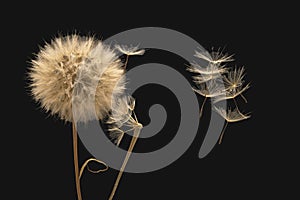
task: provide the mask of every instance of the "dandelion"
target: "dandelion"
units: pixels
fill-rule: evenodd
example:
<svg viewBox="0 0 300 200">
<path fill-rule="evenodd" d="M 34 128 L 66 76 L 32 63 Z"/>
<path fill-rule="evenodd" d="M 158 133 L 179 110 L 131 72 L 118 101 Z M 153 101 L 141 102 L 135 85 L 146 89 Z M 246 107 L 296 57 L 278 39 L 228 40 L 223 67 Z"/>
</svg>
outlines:
<svg viewBox="0 0 300 200">
<path fill-rule="evenodd" d="M 109 112 L 112 99 L 112 92 L 114 88 L 117 93 L 122 93 L 125 87 L 125 82 L 121 80 L 124 73 L 123 65 L 117 57 L 113 50 L 91 37 L 81 37 L 77 35 L 70 35 L 72 36 L 60 37 L 53 40 L 50 44 L 46 44 L 40 51 L 32 62 L 29 74 L 30 81 L 30 86 L 33 98 L 38 102 L 45 111 L 53 115 L 57 115 L 66 122 L 72 122 L 73 144 L 73 152 L 77 195 L 79 200 L 82 200 L 79 179 L 79 173 L 77 145 L 77 133 L 75 125 L 78 122 L 86 122 L 94 118 L 90 114 L 91 106 L 87 107 L 84 102 L 93 98 L 95 103 L 92 108 L 96 110 L 97 119 L 103 119 Z M 75 109 L 78 119 L 74 120 L 72 109 Z"/>
<path fill-rule="evenodd" d="M 241 121 L 250 118 L 250 115 L 248 114 L 244 114 L 239 111 L 238 107 L 237 107 L 233 110 L 230 109 L 232 108 L 228 108 L 227 110 L 223 108 L 214 107 L 214 109 L 220 116 L 224 118 L 226 122 L 221 133 L 219 140 L 219 144 L 223 143 L 222 142 L 223 137 L 225 130 L 227 127 L 228 123 L 231 123 Z"/>
</svg>

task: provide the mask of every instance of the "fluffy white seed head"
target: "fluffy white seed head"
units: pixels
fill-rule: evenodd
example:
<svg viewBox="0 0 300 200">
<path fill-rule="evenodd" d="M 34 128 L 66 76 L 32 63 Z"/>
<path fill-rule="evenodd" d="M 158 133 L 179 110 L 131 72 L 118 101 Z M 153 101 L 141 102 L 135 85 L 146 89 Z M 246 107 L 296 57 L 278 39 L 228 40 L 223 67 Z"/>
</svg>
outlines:
<svg viewBox="0 0 300 200">
<path fill-rule="evenodd" d="M 46 44 L 37 55 L 36 59 L 32 61 L 32 65 L 30 70 L 29 75 L 31 81 L 30 86 L 34 99 L 40 103 L 42 108 L 51 113 L 59 116 L 62 120 L 69 121 L 74 121 L 73 116 L 72 107 L 75 107 L 76 121 L 85 122 L 94 118 L 91 109 L 95 112 L 98 119 L 103 119 L 108 113 L 110 109 L 113 91 L 120 93 L 124 92 L 125 84 L 122 78 L 124 71 L 122 64 L 111 49 L 93 38 L 89 37 L 81 37 L 77 35 L 55 38 L 50 44 Z M 89 104 L 93 99 L 94 105 Z"/>
</svg>

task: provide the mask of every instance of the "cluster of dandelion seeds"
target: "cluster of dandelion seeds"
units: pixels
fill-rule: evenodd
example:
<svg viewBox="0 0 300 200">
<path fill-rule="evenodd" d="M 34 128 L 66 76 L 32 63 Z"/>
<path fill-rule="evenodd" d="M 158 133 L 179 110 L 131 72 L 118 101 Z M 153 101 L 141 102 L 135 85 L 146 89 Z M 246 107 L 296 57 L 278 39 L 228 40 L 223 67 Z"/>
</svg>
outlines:
<svg viewBox="0 0 300 200">
<path fill-rule="evenodd" d="M 213 110 L 217 112 L 220 116 L 224 118 L 226 122 L 220 137 L 219 142 L 220 144 L 222 141 L 223 135 L 228 123 L 241 121 L 249 118 L 251 116 L 248 114 L 243 114 L 239 109 L 237 103 L 236 98 L 240 96 L 247 102 L 246 98 L 242 94 L 250 87 L 249 83 L 246 85 L 244 79 L 245 75 L 245 71 L 244 67 L 236 68 L 231 69 L 227 64 L 234 60 L 232 55 L 229 56 L 219 51 L 213 52 L 210 54 L 206 51 L 200 52 L 196 51 L 195 56 L 196 58 L 206 61 L 202 65 L 194 63 L 187 67 L 187 71 L 194 73 L 193 79 L 196 86 L 193 90 L 198 94 L 205 98 L 203 102 L 200 109 L 200 117 L 202 116 L 204 105 L 209 97 L 213 105 Z M 230 100 L 234 100 L 235 108 L 233 109 L 229 107 L 226 109 L 216 106 L 219 101 Z"/>
</svg>

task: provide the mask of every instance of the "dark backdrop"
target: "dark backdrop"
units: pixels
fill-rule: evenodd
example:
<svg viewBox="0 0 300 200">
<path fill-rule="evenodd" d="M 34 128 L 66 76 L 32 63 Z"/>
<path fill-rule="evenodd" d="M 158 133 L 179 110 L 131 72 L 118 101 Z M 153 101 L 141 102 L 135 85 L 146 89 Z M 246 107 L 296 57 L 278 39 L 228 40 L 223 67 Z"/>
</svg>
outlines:
<svg viewBox="0 0 300 200">
<path fill-rule="evenodd" d="M 251 112 L 252 116 L 249 120 L 229 125 L 222 144 L 216 145 L 209 155 L 202 159 L 198 159 L 198 152 L 205 134 L 209 112 L 209 103 L 205 108 L 204 118 L 200 125 L 197 137 L 186 153 L 171 165 L 158 171 L 144 174 L 124 174 L 114 199 L 174 199 L 229 198 L 238 199 L 280 196 L 285 197 L 295 192 L 290 180 L 297 177 L 298 173 L 290 173 L 295 166 L 290 152 L 298 148 L 293 145 L 283 145 L 289 143 L 289 126 L 282 126 L 282 120 L 289 117 L 280 115 L 279 111 L 283 109 L 280 100 L 286 98 L 282 94 L 286 91 L 280 79 L 282 75 L 276 66 L 283 66 L 287 61 L 281 59 L 281 52 L 287 49 L 278 46 L 285 43 L 280 36 L 275 36 L 280 29 L 290 30 L 278 13 L 286 8 L 276 9 L 269 5 L 264 6 L 259 4 L 249 3 L 231 4 L 205 3 L 166 6 L 147 1 L 136 4 L 136 8 L 128 8 L 117 3 L 113 5 L 93 4 L 82 2 L 73 2 L 65 6 L 60 3 L 49 2 L 39 6 L 29 4 L 21 10 L 14 8 L 18 5 L 10 5 L 8 14 L 2 14 L 1 19 L 5 27 L 2 31 L 4 44 L 2 60 L 6 61 L 2 68 L 8 69 L 9 73 L 2 73 L 2 107 L 5 112 L 3 125 L 9 127 L 2 133 L 10 139 L 2 140 L 3 155 L 2 164 L 6 168 L 1 172 L 7 177 L 5 186 L 9 186 L 10 199 L 15 199 L 15 194 L 27 199 L 76 199 L 72 154 L 71 126 L 44 113 L 32 99 L 27 88 L 26 74 L 30 61 L 44 43 L 49 41 L 59 33 L 64 34 L 76 32 L 81 35 L 94 35 L 98 38 L 105 39 L 122 31 L 139 27 L 153 26 L 169 28 L 179 31 L 193 38 L 208 50 L 212 48 L 224 48 L 224 51 L 234 55 L 236 66 L 245 66 L 247 74 L 246 80 L 251 82 L 251 87 L 245 94 L 249 103 L 242 105 L 243 110 Z M 83 199 L 107 199 L 117 174 L 116 170 L 110 169 L 106 172 L 96 175 L 85 172 L 82 181 Z M 129 68 L 143 63 L 155 61 L 166 64 L 187 75 L 180 67 L 185 61 L 178 57 L 162 51 L 149 51 L 143 56 L 130 59 Z M 176 101 L 165 88 L 157 86 L 146 86 L 135 93 L 137 100 L 146 104 L 159 103 L 160 99 L 168 99 L 168 105 L 176 105 Z M 148 149 L 161 147 L 168 142 L 174 133 L 171 127 L 165 127 L 158 137 L 137 143 L 136 150 L 143 151 L 144 147 Z M 136 112 L 144 124 L 150 123 L 146 111 L 140 106 Z M 80 163 L 91 156 L 80 142 L 79 151 Z M 168 120 L 175 120 L 176 109 L 169 113 Z M 200 103 L 204 99 L 199 98 Z"/>
</svg>

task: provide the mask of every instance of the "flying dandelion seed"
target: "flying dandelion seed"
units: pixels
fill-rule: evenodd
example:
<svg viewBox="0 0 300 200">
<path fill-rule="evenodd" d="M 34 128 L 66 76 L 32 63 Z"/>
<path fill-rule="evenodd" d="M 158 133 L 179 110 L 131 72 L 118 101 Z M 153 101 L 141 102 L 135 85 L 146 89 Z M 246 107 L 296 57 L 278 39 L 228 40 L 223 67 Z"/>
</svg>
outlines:
<svg viewBox="0 0 300 200">
<path fill-rule="evenodd" d="M 233 70 L 228 72 L 227 76 L 224 77 L 224 81 L 226 85 L 228 90 L 235 90 L 237 88 L 242 86 L 244 82 L 245 72 L 245 68 L 243 67 L 237 68 L 237 67 Z"/>
<path fill-rule="evenodd" d="M 139 47 L 137 46 L 133 46 L 119 45 L 115 45 L 115 49 L 122 53 L 122 54 L 126 55 L 126 59 L 125 61 L 124 68 L 126 68 L 128 63 L 129 56 L 144 55 L 145 51 L 144 49 L 139 49 Z"/>
<path fill-rule="evenodd" d="M 193 73 L 195 73 L 199 75 L 216 75 L 226 73 L 227 71 L 226 67 L 223 65 L 213 63 L 209 63 L 208 65 L 204 67 L 196 63 L 192 63 L 191 66 L 188 67 L 187 70 Z"/>
<path fill-rule="evenodd" d="M 133 46 L 119 45 L 115 45 L 115 48 L 122 53 L 129 56 L 136 55 L 142 55 L 146 52 L 145 51 L 144 49 L 139 49 L 139 47 L 137 46 Z"/>
<path fill-rule="evenodd" d="M 222 132 L 220 136 L 219 143 L 220 145 L 222 142 L 222 141 L 224 134 L 225 130 L 227 127 L 228 123 L 231 123 L 241 121 L 250 118 L 250 116 L 249 114 L 245 114 L 241 113 L 237 107 L 233 110 L 230 109 L 232 108 L 228 108 L 226 111 L 224 108 L 219 108 L 215 106 L 214 105 L 214 110 L 221 116 L 225 119 L 226 122 L 223 128 Z"/>
<path fill-rule="evenodd" d="M 220 51 L 214 51 L 209 54 L 208 52 L 200 52 L 196 51 L 195 53 L 195 57 L 202 59 L 209 62 L 209 63 L 218 64 L 233 61 L 232 57 L 234 56 L 232 55 L 228 55 L 224 54 Z"/>
<path fill-rule="evenodd" d="M 225 95 L 224 88 L 225 87 L 216 80 L 217 79 L 213 79 L 202 83 L 196 82 L 198 89 L 194 88 L 193 89 L 196 93 L 204 97 L 204 100 L 200 108 L 200 117 L 202 116 L 203 112 L 204 106 L 207 100 L 207 98 L 214 98 L 214 99 L 218 97 L 223 96 Z"/>
<path fill-rule="evenodd" d="M 230 71 L 225 75 L 223 77 L 225 87 L 226 95 L 222 96 L 221 96 L 218 98 L 214 99 L 215 104 L 216 103 L 223 100 L 232 99 L 237 98 L 235 97 L 240 96 L 245 100 L 243 101 L 247 102 L 247 100 L 243 95 L 242 93 L 249 89 L 250 85 L 249 83 L 245 85 L 243 84 L 245 83 L 244 79 L 245 75 L 245 71 L 244 67 L 240 67 L 242 68 L 235 68 L 234 70 Z"/>
</svg>

